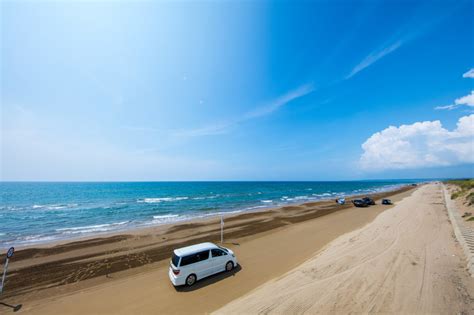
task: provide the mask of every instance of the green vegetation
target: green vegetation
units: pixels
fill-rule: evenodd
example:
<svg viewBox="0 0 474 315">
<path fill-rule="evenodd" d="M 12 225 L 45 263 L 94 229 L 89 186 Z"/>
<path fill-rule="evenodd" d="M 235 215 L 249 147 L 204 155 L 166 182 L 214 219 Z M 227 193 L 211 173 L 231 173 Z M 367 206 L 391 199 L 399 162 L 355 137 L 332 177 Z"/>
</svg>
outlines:
<svg viewBox="0 0 474 315">
<path fill-rule="evenodd" d="M 473 205 L 474 203 L 474 192 L 470 192 L 467 196 L 466 199 L 469 205 Z"/>
<path fill-rule="evenodd" d="M 474 204 L 474 191 L 472 191 L 474 188 L 474 179 L 459 179 L 457 180 L 450 180 L 446 182 L 449 184 L 455 185 L 459 188 L 456 191 L 451 194 L 451 199 L 456 199 L 462 196 L 466 196 L 466 200 L 469 206 Z"/>
<path fill-rule="evenodd" d="M 459 186 L 462 190 L 466 191 L 474 188 L 474 179 L 459 179 L 455 180 L 448 180 L 447 183 Z"/>
<path fill-rule="evenodd" d="M 451 199 L 456 199 L 460 196 L 462 195 L 462 191 L 457 191 L 451 194 Z"/>
<path fill-rule="evenodd" d="M 474 221 L 474 217 L 470 217 L 470 218 L 465 221 Z"/>
</svg>

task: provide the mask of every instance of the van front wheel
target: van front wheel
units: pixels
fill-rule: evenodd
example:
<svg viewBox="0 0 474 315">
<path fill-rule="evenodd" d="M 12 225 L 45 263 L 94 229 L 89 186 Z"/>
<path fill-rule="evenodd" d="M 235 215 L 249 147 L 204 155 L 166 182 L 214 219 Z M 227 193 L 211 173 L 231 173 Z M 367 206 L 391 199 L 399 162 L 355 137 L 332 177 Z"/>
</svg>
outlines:
<svg viewBox="0 0 474 315">
<path fill-rule="evenodd" d="M 230 262 L 227 262 L 225 267 L 226 271 L 231 271 L 234 267 L 234 265 L 232 261 L 228 261 Z"/>
<path fill-rule="evenodd" d="M 192 286 L 196 281 L 196 276 L 193 274 L 189 275 L 186 279 L 186 285 L 188 286 Z"/>
</svg>

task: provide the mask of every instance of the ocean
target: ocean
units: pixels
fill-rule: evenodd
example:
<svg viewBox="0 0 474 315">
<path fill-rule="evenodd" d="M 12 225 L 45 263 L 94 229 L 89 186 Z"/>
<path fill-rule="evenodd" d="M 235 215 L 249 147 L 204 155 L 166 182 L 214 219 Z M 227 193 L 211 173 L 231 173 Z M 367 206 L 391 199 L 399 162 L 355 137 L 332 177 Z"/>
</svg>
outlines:
<svg viewBox="0 0 474 315">
<path fill-rule="evenodd" d="M 420 182 L 420 180 L 392 180 L 386 181 L 296 182 L 60 182 L 0 182 L 1 199 L 0 208 L 0 248 L 30 245 L 124 230 L 140 227 L 147 227 L 218 215 L 257 210 L 290 204 L 334 198 L 341 196 L 370 193 L 391 190 L 406 184 Z"/>
</svg>

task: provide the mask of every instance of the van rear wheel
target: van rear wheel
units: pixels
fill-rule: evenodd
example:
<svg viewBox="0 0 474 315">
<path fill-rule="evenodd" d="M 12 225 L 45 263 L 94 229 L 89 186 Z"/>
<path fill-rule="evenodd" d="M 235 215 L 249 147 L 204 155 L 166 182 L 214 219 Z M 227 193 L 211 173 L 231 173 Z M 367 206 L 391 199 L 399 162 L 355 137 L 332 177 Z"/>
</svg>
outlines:
<svg viewBox="0 0 474 315">
<path fill-rule="evenodd" d="M 230 262 L 227 262 L 225 267 L 226 271 L 231 271 L 234 267 L 234 265 L 232 261 L 228 261 Z"/>
<path fill-rule="evenodd" d="M 186 279 L 186 285 L 188 286 L 192 286 L 196 281 L 196 276 L 193 274 L 189 275 Z"/>
</svg>

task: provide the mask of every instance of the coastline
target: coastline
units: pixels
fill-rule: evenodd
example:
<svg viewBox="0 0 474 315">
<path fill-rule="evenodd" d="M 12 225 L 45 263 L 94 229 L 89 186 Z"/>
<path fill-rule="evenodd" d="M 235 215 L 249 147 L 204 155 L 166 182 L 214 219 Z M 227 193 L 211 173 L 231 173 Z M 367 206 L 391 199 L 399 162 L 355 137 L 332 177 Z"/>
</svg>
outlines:
<svg viewBox="0 0 474 315">
<path fill-rule="evenodd" d="M 34 248 L 48 248 L 71 243 L 92 240 L 92 239 L 107 238 L 120 235 L 132 235 L 144 233 L 158 229 L 164 229 L 183 224 L 202 223 L 211 222 L 223 216 L 226 219 L 245 214 L 258 213 L 262 212 L 275 211 L 282 208 L 291 207 L 310 206 L 316 203 L 329 202 L 341 197 L 346 198 L 347 202 L 351 199 L 361 198 L 365 196 L 376 198 L 380 194 L 391 194 L 409 187 L 413 187 L 412 184 L 398 184 L 386 189 L 381 189 L 371 193 L 351 194 L 346 195 L 342 193 L 329 196 L 313 200 L 300 202 L 296 201 L 291 202 L 280 205 L 254 206 L 249 208 L 237 209 L 226 211 L 220 211 L 213 213 L 204 214 L 181 219 L 176 221 L 163 223 L 138 224 L 103 232 L 96 232 L 84 235 L 71 236 L 67 237 L 50 239 L 42 241 L 37 241 L 29 243 L 21 243 L 17 245 L 13 243 L 7 246 L 3 245 L 5 252 L 10 246 L 14 246 L 17 251 Z M 418 183 L 419 186 L 424 183 Z M 1 258 L 3 253 L 0 253 Z M 118 223 L 111 223 L 112 225 Z"/>
<path fill-rule="evenodd" d="M 11 263 L 4 296 L 10 297 L 38 292 L 47 288 L 62 287 L 77 284 L 86 280 L 98 280 L 122 272 L 138 272 L 166 262 L 174 248 L 205 241 L 219 242 L 220 238 L 220 222 L 216 217 L 189 222 L 134 230 L 124 234 L 116 233 L 103 237 L 93 237 L 78 241 L 68 242 L 41 247 L 28 247 L 17 251 Z M 379 205 L 368 208 L 355 208 L 351 203 L 341 206 L 332 200 L 306 203 L 254 212 L 236 214 L 225 219 L 225 244 L 231 247 L 250 239 L 254 239 L 281 229 L 298 226 L 299 223 L 316 222 L 323 217 L 327 217 L 338 212 L 342 217 L 344 211 L 350 211 L 361 214 L 359 220 L 366 222 L 390 207 Z M 407 186 L 394 191 L 370 195 L 376 200 L 409 193 L 416 187 Z M 346 226 L 351 227 L 356 222 L 348 222 Z"/>
</svg>

